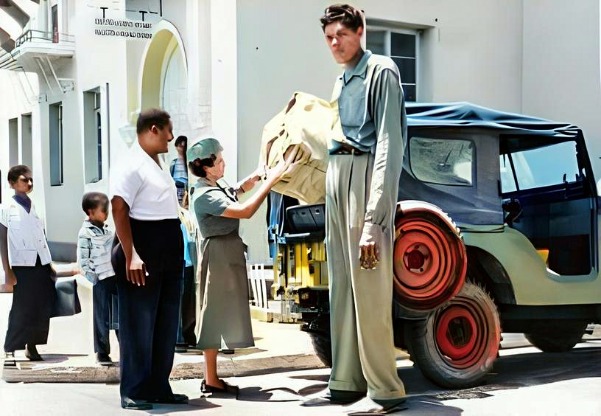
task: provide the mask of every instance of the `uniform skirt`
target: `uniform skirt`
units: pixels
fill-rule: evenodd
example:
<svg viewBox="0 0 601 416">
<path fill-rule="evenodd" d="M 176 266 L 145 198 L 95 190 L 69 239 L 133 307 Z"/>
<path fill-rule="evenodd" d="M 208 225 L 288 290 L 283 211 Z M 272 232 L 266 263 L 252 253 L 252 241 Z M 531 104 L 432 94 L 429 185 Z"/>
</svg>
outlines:
<svg viewBox="0 0 601 416">
<path fill-rule="evenodd" d="M 8 326 L 4 346 L 4 351 L 12 351 L 25 349 L 26 344 L 32 345 L 46 344 L 48 339 L 50 317 L 56 298 L 55 284 L 51 277 L 51 270 L 50 265 L 41 265 L 38 257 L 36 265 L 32 267 L 14 266 L 13 271 L 18 282 L 13 288 L 13 299 L 8 321 Z"/>
<path fill-rule="evenodd" d="M 246 246 L 236 232 L 223 236 L 217 236 L 204 239 L 201 244 L 201 258 L 199 270 L 199 285 L 197 293 L 197 297 L 199 308 L 199 318 L 197 322 L 198 349 L 233 349 L 254 346 L 248 299 L 249 299 L 247 273 L 245 255 Z"/>
</svg>

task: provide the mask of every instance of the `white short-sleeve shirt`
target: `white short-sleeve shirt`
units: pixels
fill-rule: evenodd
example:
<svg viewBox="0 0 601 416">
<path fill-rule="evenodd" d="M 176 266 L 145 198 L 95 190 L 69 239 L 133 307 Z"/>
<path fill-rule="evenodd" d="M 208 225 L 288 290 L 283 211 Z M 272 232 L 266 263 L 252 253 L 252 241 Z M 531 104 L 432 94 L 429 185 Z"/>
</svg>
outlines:
<svg viewBox="0 0 601 416">
<path fill-rule="evenodd" d="M 110 193 L 111 197 L 120 196 L 128 205 L 130 210 L 129 217 L 140 220 L 178 219 L 178 202 L 175 184 L 169 172 L 162 169 L 140 146 L 137 140 L 132 146 L 127 157 L 120 166 L 111 173 Z"/>
</svg>

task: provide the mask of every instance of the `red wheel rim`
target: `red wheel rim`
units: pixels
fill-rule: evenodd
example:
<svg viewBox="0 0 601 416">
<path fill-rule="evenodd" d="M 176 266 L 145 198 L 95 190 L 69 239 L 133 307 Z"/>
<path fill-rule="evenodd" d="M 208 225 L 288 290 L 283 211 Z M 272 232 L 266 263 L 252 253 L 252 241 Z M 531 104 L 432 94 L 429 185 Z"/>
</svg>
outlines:
<svg viewBox="0 0 601 416">
<path fill-rule="evenodd" d="M 436 329 L 436 342 L 441 353 L 453 360 L 458 360 L 464 358 L 474 348 L 476 341 L 476 337 L 477 325 L 472 315 L 466 310 L 461 307 L 453 306 L 446 309 L 439 317 Z"/>
<path fill-rule="evenodd" d="M 394 287 L 397 300 L 406 308 L 422 311 L 432 310 L 447 302 L 458 293 L 464 282 L 467 263 L 466 259 L 465 248 L 460 239 L 445 226 L 441 226 L 431 221 L 426 217 L 413 215 L 400 218 L 396 224 L 396 238 L 394 246 Z"/>
<path fill-rule="evenodd" d="M 489 334 L 485 313 L 478 304 L 469 299 L 460 298 L 461 295 L 454 300 L 452 305 L 436 313 L 434 330 L 436 343 L 440 354 L 444 357 L 447 364 L 455 368 L 462 369 L 471 367 L 477 364 L 488 350 Z"/>
</svg>

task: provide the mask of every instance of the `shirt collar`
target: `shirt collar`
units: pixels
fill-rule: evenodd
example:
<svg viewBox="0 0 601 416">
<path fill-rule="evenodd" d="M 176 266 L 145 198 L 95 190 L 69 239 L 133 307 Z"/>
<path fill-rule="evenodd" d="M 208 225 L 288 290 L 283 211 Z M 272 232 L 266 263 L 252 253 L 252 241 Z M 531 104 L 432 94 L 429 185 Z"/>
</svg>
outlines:
<svg viewBox="0 0 601 416">
<path fill-rule="evenodd" d="M 103 224 L 103 227 L 99 227 L 92 223 L 89 219 L 85 219 L 84 222 L 85 227 L 88 228 L 94 228 L 103 230 L 107 228 L 108 226 L 108 224 Z"/>
<path fill-rule="evenodd" d="M 345 84 L 349 82 L 352 78 L 352 77 L 357 76 L 361 78 L 366 78 L 368 60 L 372 53 L 370 50 L 366 50 L 360 60 L 355 67 L 345 69 L 343 76 L 343 80 Z"/>
<path fill-rule="evenodd" d="M 162 165 L 158 165 L 146 151 L 142 148 L 137 140 L 132 144 L 132 148 L 135 154 L 137 154 L 139 158 L 140 158 L 146 163 L 150 163 L 155 167 L 160 170 L 162 170 Z"/>
</svg>

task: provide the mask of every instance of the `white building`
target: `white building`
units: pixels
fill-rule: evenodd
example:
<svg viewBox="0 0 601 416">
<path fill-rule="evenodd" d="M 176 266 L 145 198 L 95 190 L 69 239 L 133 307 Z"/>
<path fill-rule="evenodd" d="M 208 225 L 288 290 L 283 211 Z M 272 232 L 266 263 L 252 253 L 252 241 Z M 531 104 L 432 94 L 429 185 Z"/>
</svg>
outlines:
<svg viewBox="0 0 601 416">
<path fill-rule="evenodd" d="M 110 167 L 119 162 L 135 137 L 135 120 L 141 108 L 163 107 L 172 115 L 175 135 L 187 135 L 191 142 L 211 134 L 225 145 L 226 177 L 231 183 L 252 171 L 257 166 L 262 126 L 283 107 L 294 91 L 304 91 L 328 98 L 339 68 L 333 61 L 324 41 L 318 20 L 329 0 L 0 0 L 0 127 L 0 163 L 3 199 L 12 194 L 5 179 L 8 167 L 20 163 L 33 166 L 36 205 L 46 218 L 48 238 L 55 260 L 73 260 L 77 233 L 84 215 L 79 205 L 83 192 L 94 190 L 107 192 Z M 369 49 L 396 56 L 401 67 L 407 98 L 423 102 L 468 101 L 493 108 L 571 122 L 584 129 L 593 161 L 601 151 L 600 33 L 601 9 L 599 0 L 388 0 L 357 0 L 352 3 L 366 10 Z M 268 258 L 264 211 L 242 226 L 254 262 Z"/>
</svg>

